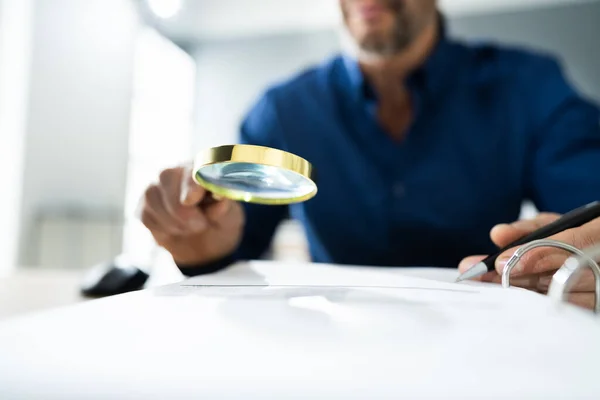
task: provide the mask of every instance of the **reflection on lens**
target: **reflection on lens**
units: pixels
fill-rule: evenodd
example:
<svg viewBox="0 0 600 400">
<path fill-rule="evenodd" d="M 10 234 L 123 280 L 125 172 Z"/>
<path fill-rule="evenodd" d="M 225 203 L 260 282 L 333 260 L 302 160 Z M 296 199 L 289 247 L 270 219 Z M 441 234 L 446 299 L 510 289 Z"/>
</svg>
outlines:
<svg viewBox="0 0 600 400">
<path fill-rule="evenodd" d="M 315 184 L 304 176 L 288 170 L 266 165 L 237 162 L 228 162 L 208 165 L 201 168 L 198 172 L 201 178 L 209 183 L 226 189 L 257 196 L 267 199 L 291 199 L 305 196 L 315 191 Z"/>
</svg>

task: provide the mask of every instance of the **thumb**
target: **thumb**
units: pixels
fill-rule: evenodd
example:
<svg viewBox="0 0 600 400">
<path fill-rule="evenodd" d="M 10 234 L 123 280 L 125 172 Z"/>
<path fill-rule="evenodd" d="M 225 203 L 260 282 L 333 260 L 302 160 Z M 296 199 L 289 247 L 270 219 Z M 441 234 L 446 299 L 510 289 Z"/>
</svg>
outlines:
<svg viewBox="0 0 600 400">
<path fill-rule="evenodd" d="M 206 192 L 202 187 L 195 182 L 192 176 L 192 170 L 190 166 L 183 168 L 181 188 L 180 199 L 181 204 L 187 206 L 194 206 L 200 203 L 204 197 Z"/>
<path fill-rule="evenodd" d="M 517 221 L 511 224 L 501 224 L 496 226 L 491 230 L 490 235 L 493 242 L 500 248 L 507 246 L 512 242 L 542 227 L 551 223 L 560 218 L 560 215 L 552 213 L 540 213 L 536 218 L 529 220 L 523 220 Z"/>
</svg>

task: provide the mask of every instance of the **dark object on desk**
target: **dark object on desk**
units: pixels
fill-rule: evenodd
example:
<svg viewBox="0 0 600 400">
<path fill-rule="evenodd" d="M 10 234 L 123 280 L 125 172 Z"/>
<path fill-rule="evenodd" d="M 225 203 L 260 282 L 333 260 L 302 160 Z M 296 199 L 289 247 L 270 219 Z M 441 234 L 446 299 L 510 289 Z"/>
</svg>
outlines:
<svg viewBox="0 0 600 400">
<path fill-rule="evenodd" d="M 458 282 L 475 278 L 495 270 L 495 263 L 498 256 L 513 247 L 520 246 L 533 241 L 547 238 L 566 230 L 579 227 L 599 217 L 600 217 L 600 201 L 594 202 L 569 212 L 554 222 L 539 229 L 523 237 L 501 249 L 495 254 L 490 256 L 476 264 L 457 279 Z"/>
<path fill-rule="evenodd" d="M 142 289 L 150 276 L 139 268 L 131 265 L 119 265 L 115 260 L 95 267 L 86 277 L 81 288 L 81 293 L 87 297 L 103 297 L 121 294 Z"/>
</svg>

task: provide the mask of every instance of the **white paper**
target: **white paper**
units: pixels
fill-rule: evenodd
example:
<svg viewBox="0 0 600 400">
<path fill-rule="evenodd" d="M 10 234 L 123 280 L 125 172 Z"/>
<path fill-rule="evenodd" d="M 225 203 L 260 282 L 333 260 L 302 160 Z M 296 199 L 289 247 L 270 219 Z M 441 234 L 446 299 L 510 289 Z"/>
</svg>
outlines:
<svg viewBox="0 0 600 400">
<path fill-rule="evenodd" d="M 219 274 L 195 278 L 180 284 L 93 302 L 0 325 L 0 398 L 42 399 L 219 398 L 536 398 L 600 398 L 600 383 L 596 373 L 600 356 L 600 324 L 594 315 L 568 305 L 558 307 L 545 296 L 518 289 L 506 289 L 489 285 L 467 285 L 410 277 L 383 269 L 256 262 L 237 266 Z"/>
</svg>

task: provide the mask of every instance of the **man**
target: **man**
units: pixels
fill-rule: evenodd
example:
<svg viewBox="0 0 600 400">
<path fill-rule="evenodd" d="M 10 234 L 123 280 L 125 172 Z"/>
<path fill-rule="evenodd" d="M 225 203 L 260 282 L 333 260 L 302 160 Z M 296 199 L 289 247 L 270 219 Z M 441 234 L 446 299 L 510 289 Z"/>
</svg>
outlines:
<svg viewBox="0 0 600 400">
<path fill-rule="evenodd" d="M 456 267 L 468 254 L 487 254 L 564 213 L 600 197 L 600 132 L 598 108 L 576 95 L 553 58 L 491 46 L 473 47 L 448 40 L 434 0 L 339 0 L 347 28 L 357 47 L 358 57 L 338 56 L 268 90 L 252 109 L 240 129 L 241 142 L 288 150 L 311 161 L 319 172 L 319 194 L 307 203 L 290 207 L 288 212 L 302 223 L 307 233 L 313 261 L 356 265 Z M 225 200 L 202 206 L 207 194 L 192 182 L 188 168 L 175 168 L 162 172 L 159 184 L 148 187 L 142 219 L 160 245 L 167 249 L 185 274 L 192 275 L 215 271 L 236 260 L 258 258 L 267 250 L 276 226 L 286 216 L 287 208 L 241 204 Z M 547 290 L 551 272 L 560 266 L 566 254 L 542 248 L 529 254 L 516 270 L 514 283 L 538 291 Z M 562 233 L 556 237 L 581 248 L 600 241 L 600 219 L 580 228 Z M 540 210 L 558 214 L 543 214 L 535 220 L 495 226 L 518 219 L 522 202 L 530 198 Z M 576 303 L 589 306 L 593 301 L 593 279 L 590 274 L 577 289 Z M 470 257 L 460 264 L 463 271 L 478 259 Z M 508 253 L 499 259 L 497 270 L 502 271 Z M 500 278 L 495 272 L 482 279 L 495 282 Z"/>
</svg>

